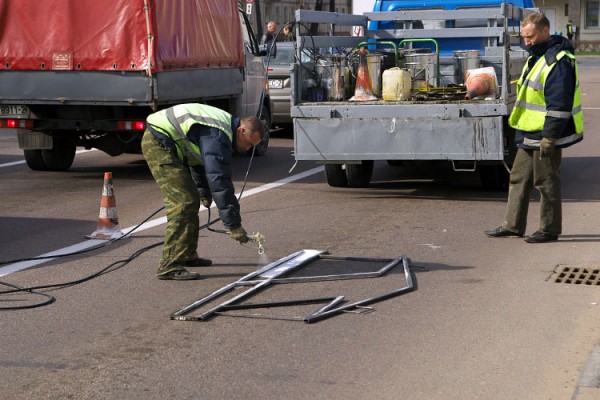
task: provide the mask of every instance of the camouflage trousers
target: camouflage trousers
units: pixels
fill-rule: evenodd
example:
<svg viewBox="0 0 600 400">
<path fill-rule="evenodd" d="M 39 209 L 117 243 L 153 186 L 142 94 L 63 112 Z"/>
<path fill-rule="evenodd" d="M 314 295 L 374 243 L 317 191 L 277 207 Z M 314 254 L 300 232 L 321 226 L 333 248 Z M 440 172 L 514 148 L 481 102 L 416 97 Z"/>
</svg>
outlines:
<svg viewBox="0 0 600 400">
<path fill-rule="evenodd" d="M 146 130 L 142 140 L 142 151 L 150 170 L 162 193 L 167 219 L 165 239 L 158 267 L 157 274 L 161 275 L 170 272 L 184 269 L 186 261 L 198 258 L 197 250 L 199 231 L 199 219 L 198 214 L 200 206 L 200 200 L 196 185 L 191 176 L 189 168 L 180 161 L 177 156 L 164 148 L 152 133 Z"/>
</svg>

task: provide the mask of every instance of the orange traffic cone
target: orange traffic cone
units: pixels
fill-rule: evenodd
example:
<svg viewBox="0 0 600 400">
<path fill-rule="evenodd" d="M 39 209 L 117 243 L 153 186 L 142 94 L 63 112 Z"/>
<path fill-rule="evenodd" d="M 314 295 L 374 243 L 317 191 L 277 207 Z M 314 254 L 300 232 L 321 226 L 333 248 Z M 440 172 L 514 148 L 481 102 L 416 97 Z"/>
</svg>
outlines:
<svg viewBox="0 0 600 400">
<path fill-rule="evenodd" d="M 113 188 L 112 177 L 112 172 L 105 172 L 104 177 L 104 181 L 97 229 L 92 234 L 84 236 L 89 239 L 102 239 L 104 240 L 120 238 L 123 234 L 120 229 L 118 221 L 117 211 Z"/>
<path fill-rule="evenodd" d="M 369 74 L 368 70 L 367 59 L 366 55 L 361 52 L 359 66 L 357 71 L 355 91 L 354 96 L 350 97 L 349 101 L 364 101 L 377 100 L 377 97 L 373 95 Z"/>
<path fill-rule="evenodd" d="M 466 83 L 467 92 L 465 96 L 465 100 L 471 100 L 476 97 L 490 94 L 495 96 L 497 89 L 497 79 L 493 67 L 484 67 L 486 68 L 471 69 L 466 72 Z"/>
</svg>

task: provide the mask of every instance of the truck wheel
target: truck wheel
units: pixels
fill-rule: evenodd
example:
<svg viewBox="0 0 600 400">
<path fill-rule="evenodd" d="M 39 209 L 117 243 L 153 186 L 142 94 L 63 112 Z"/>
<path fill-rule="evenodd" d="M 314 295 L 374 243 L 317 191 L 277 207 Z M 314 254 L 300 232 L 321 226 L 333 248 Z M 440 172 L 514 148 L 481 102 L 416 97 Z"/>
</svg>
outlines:
<svg viewBox="0 0 600 400">
<path fill-rule="evenodd" d="M 491 190 L 507 190 L 509 185 L 509 174 L 503 165 L 484 165 L 479 167 L 480 180 L 482 185 L 484 189 Z"/>
<path fill-rule="evenodd" d="M 76 150 L 76 146 L 73 141 L 68 140 L 61 138 L 54 137 L 54 144 L 52 149 L 46 150 L 41 150 L 42 158 L 47 170 L 52 171 L 65 171 L 70 168 L 74 160 Z"/>
<path fill-rule="evenodd" d="M 348 180 L 348 186 L 355 188 L 363 188 L 368 187 L 371 179 L 374 165 L 374 160 L 366 160 L 359 164 L 346 164 L 346 173 Z"/>
<path fill-rule="evenodd" d="M 347 178 L 346 173 L 343 168 L 342 164 L 325 164 L 325 172 L 328 184 L 333 187 L 346 187 L 348 183 L 348 179 Z"/>
<path fill-rule="evenodd" d="M 32 170 L 42 171 L 47 170 L 47 168 L 44 162 L 42 155 L 42 150 L 24 150 L 24 156 L 27 166 Z"/>
<path fill-rule="evenodd" d="M 263 139 L 256 147 L 255 145 L 254 154 L 257 156 L 264 156 L 268 148 L 269 139 L 270 135 L 269 134 L 271 125 L 271 121 L 269 116 L 268 109 L 263 105 L 260 118 L 263 123 L 264 127 L 264 134 Z M 248 155 L 252 155 L 252 149 L 248 150 Z"/>
</svg>

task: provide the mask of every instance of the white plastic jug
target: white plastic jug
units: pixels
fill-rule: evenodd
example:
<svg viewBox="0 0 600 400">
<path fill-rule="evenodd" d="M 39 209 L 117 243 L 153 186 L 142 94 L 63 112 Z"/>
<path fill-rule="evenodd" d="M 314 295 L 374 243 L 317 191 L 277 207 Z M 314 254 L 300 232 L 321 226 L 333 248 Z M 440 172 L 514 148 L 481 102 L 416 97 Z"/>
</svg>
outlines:
<svg viewBox="0 0 600 400">
<path fill-rule="evenodd" d="M 382 95 L 383 99 L 387 101 L 401 101 L 409 99 L 411 90 L 411 74 L 409 70 L 395 67 L 383 71 L 382 84 L 383 88 Z"/>
</svg>

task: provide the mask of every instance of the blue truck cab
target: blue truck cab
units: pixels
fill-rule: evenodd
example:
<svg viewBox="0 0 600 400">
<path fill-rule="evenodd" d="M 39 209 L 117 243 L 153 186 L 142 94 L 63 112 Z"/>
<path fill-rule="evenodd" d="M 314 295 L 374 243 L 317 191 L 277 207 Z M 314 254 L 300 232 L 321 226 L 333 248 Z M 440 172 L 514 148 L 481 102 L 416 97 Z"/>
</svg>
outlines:
<svg viewBox="0 0 600 400">
<path fill-rule="evenodd" d="M 535 8 L 533 0 L 429 0 L 425 1 L 407 0 L 376 0 L 374 5 L 373 12 L 392 12 L 402 10 L 427 10 L 431 11 L 440 10 L 457 10 L 480 9 L 486 7 L 497 7 L 504 3 L 511 4 L 523 8 Z M 369 21 L 369 30 L 417 29 L 456 28 L 479 27 L 487 27 L 490 22 L 479 17 L 468 21 L 462 20 L 458 22 L 453 20 L 439 21 L 429 21 L 425 19 L 418 21 Z M 469 49 L 484 51 L 487 42 L 481 38 L 452 38 L 436 37 L 432 34 L 431 38 L 438 42 L 440 55 L 451 55 L 454 50 Z M 436 51 L 432 43 L 413 43 L 412 48 L 429 48 Z M 509 20 L 509 24 L 518 25 L 518 20 Z"/>
</svg>

